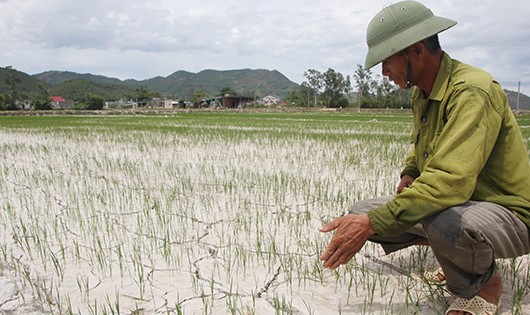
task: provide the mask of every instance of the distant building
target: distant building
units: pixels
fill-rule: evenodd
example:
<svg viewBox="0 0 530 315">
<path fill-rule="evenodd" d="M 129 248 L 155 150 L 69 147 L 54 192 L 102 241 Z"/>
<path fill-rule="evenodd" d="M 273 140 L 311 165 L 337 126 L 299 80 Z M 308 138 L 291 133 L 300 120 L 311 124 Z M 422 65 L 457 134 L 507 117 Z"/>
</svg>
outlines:
<svg viewBox="0 0 530 315">
<path fill-rule="evenodd" d="M 165 100 L 161 100 L 160 98 L 153 98 L 148 106 L 151 108 L 154 108 L 165 107 Z"/>
<path fill-rule="evenodd" d="M 225 108 L 232 108 L 243 107 L 248 104 L 251 103 L 255 102 L 255 100 L 253 97 L 237 96 L 231 96 L 227 94 L 225 94 L 222 98 L 222 106 Z"/>
<path fill-rule="evenodd" d="M 66 101 L 65 100 L 63 97 L 59 96 L 49 96 L 50 102 L 51 100 L 52 105 L 58 106 L 60 102 L 61 103 Z"/>
<path fill-rule="evenodd" d="M 74 102 L 71 100 L 65 100 L 63 97 L 59 96 L 49 96 L 51 107 L 55 109 L 70 109 L 74 107 Z"/>
<path fill-rule="evenodd" d="M 162 101 L 162 106 L 164 109 L 168 109 L 179 108 L 180 106 L 180 104 L 178 100 L 166 99 Z"/>
<path fill-rule="evenodd" d="M 279 97 L 275 95 L 268 95 L 264 97 L 263 97 L 262 101 L 263 105 L 268 106 L 277 106 L 279 105 L 281 101 L 280 97 Z"/>
<path fill-rule="evenodd" d="M 173 107 L 173 102 L 174 104 L 173 100 L 171 100 L 165 99 L 163 102 L 163 108 L 166 109 L 172 109 Z"/>
<path fill-rule="evenodd" d="M 31 100 L 23 100 L 21 101 L 17 100 L 16 102 L 15 100 L 16 106 L 16 107 L 20 109 L 27 110 L 31 109 L 33 105 Z"/>
</svg>

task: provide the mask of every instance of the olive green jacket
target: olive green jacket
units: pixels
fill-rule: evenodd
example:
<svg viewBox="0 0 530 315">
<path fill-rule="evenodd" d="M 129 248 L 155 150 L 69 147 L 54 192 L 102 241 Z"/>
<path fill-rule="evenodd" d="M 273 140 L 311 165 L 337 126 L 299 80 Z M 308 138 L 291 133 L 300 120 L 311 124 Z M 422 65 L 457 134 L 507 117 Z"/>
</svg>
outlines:
<svg viewBox="0 0 530 315">
<path fill-rule="evenodd" d="M 430 96 L 427 100 L 420 89 L 415 87 L 412 94 L 412 106 L 414 117 L 414 126 L 412 137 L 414 148 L 407 157 L 405 169 L 401 173 L 413 176 L 415 180 L 412 185 L 384 206 L 372 210 L 367 213 L 374 228 L 379 235 L 386 236 L 398 235 L 411 226 L 449 207 L 465 203 L 469 200 L 486 201 L 502 205 L 509 209 L 530 227 L 530 167 L 527 150 L 519 128 L 501 86 L 486 72 L 452 59 L 445 52 Z"/>
</svg>

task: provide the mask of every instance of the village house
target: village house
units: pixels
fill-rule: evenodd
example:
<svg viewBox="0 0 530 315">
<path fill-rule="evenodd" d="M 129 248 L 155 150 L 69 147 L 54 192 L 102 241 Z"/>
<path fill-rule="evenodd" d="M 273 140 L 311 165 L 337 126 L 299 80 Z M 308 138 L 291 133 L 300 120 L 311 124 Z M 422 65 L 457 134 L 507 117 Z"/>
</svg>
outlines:
<svg viewBox="0 0 530 315">
<path fill-rule="evenodd" d="M 226 94 L 222 97 L 222 106 L 225 108 L 232 108 L 243 107 L 248 104 L 251 103 L 255 102 L 255 98 L 251 97 L 239 96 L 233 96 Z"/>
<path fill-rule="evenodd" d="M 264 97 L 263 97 L 262 101 L 263 105 L 268 106 L 276 106 L 280 105 L 281 100 L 280 97 L 279 97 L 275 95 L 268 95 Z"/>
<path fill-rule="evenodd" d="M 59 96 L 49 96 L 50 101 L 53 107 L 54 106 L 60 106 L 58 105 L 66 100 L 63 97 Z"/>
<path fill-rule="evenodd" d="M 51 107 L 54 109 L 70 109 L 74 107 L 74 102 L 70 100 L 65 100 L 63 97 L 59 96 L 49 96 Z"/>
<path fill-rule="evenodd" d="M 18 100 L 14 103 L 16 103 L 16 107 L 20 109 L 27 110 L 31 109 L 33 105 L 31 100 L 22 100 L 20 101 Z"/>
</svg>

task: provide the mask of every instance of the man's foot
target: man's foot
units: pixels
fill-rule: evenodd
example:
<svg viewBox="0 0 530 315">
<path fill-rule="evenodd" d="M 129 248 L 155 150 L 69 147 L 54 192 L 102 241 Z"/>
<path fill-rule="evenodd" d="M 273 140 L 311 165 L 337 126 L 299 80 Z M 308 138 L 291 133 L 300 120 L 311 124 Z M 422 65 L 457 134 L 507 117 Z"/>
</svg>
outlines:
<svg viewBox="0 0 530 315">
<path fill-rule="evenodd" d="M 495 273 L 483 289 L 479 291 L 478 296 L 485 300 L 487 302 L 492 304 L 496 306 L 499 305 L 500 298 L 503 292 L 502 285 L 502 277 L 499 273 Z M 446 315 L 472 315 L 471 313 L 464 311 L 451 310 L 446 313 Z M 495 314 L 490 314 L 493 315 Z"/>
<path fill-rule="evenodd" d="M 441 267 L 433 271 L 425 271 L 423 275 L 423 278 L 429 283 L 433 285 L 442 286 L 444 286 L 446 283 L 445 275 Z"/>
</svg>

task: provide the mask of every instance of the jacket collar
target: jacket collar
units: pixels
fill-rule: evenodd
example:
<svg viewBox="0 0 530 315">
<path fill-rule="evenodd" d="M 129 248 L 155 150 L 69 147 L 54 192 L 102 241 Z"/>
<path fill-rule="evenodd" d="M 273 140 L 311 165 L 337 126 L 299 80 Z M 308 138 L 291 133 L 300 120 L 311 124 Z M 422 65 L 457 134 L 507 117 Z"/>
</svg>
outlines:
<svg viewBox="0 0 530 315">
<path fill-rule="evenodd" d="M 442 59 L 431 93 L 429 97 L 432 100 L 438 101 L 442 101 L 444 95 L 448 87 L 453 65 L 453 62 L 451 58 L 447 53 L 443 52 Z"/>
<path fill-rule="evenodd" d="M 443 52 L 441 61 L 440 66 L 437 73 L 433 87 L 428 99 L 436 101 L 442 101 L 444 94 L 448 87 L 453 65 L 453 62 L 450 56 L 445 52 Z M 412 99 L 424 99 L 423 93 L 418 87 L 414 87 Z"/>
</svg>

